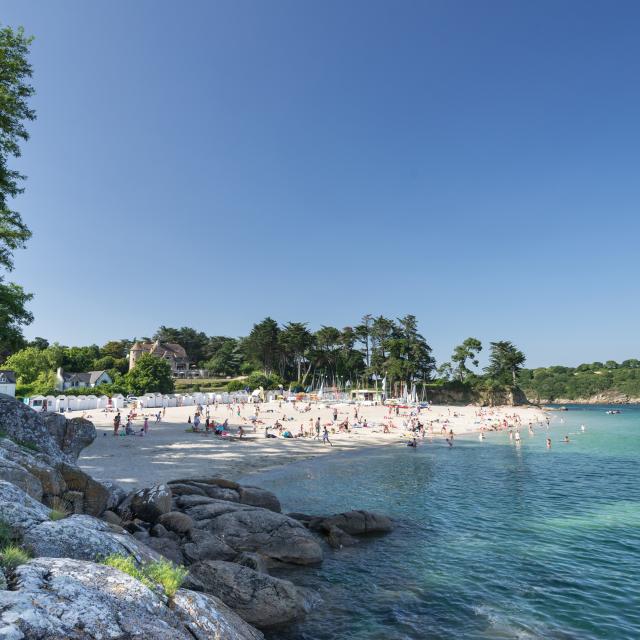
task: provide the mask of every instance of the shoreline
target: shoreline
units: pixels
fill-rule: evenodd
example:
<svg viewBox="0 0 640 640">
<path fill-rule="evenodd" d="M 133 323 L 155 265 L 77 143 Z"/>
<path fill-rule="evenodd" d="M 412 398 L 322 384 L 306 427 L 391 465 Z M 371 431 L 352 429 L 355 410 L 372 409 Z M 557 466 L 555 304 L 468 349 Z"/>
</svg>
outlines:
<svg viewBox="0 0 640 640">
<path fill-rule="evenodd" d="M 82 412 L 66 412 L 68 418 L 84 416 L 93 422 L 98 433 L 96 440 L 82 452 L 77 464 L 87 473 L 99 480 L 112 480 L 129 489 L 146 487 L 182 477 L 218 476 L 234 480 L 253 472 L 264 471 L 291 463 L 337 452 L 402 443 L 412 436 L 410 421 L 417 418 L 424 424 L 426 433 L 432 427 L 434 439 L 444 438 L 443 432 L 452 431 L 457 438 L 499 425 L 518 423 L 525 428 L 528 422 L 541 422 L 546 419 L 543 411 L 534 407 L 498 407 L 489 409 L 472 406 L 432 406 L 416 415 L 410 414 L 417 409 L 404 409 L 389 416 L 389 406 L 332 405 L 320 403 L 294 406 L 276 401 L 260 404 L 255 426 L 251 424 L 256 408 L 253 404 L 208 406 L 211 417 L 219 423 L 228 418 L 230 438 L 222 438 L 211 434 L 189 432 L 188 420 L 197 411 L 195 406 L 168 408 L 160 423 L 155 422 L 155 409 L 143 410 L 132 422 L 135 433 L 139 435 L 145 414 L 149 420 L 149 433 L 145 436 L 134 435 L 114 437 L 112 422 L 115 414 L 97 410 Z M 276 435 L 278 422 L 293 434 L 306 433 L 308 437 L 264 438 L 265 429 Z M 315 438 L 315 425 L 318 420 L 329 432 L 330 446 Z M 349 420 L 349 432 L 339 432 L 339 422 Z M 367 426 L 354 425 L 356 407 L 360 418 Z M 247 432 L 243 439 L 236 438 L 238 426 Z M 338 412 L 338 420 L 333 422 L 334 407 Z M 123 424 L 127 418 L 126 408 L 122 413 Z M 390 431 L 385 433 L 385 423 Z"/>
</svg>

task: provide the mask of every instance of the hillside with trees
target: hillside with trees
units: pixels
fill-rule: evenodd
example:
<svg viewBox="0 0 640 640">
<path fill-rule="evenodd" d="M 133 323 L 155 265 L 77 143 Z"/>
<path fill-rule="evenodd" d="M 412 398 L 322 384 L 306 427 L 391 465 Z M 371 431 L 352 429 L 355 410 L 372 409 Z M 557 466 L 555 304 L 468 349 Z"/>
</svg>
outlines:
<svg viewBox="0 0 640 640">
<path fill-rule="evenodd" d="M 587 402 L 621 402 L 640 401 L 640 359 L 629 359 L 619 363 L 612 361 L 582 364 L 575 368 L 559 366 L 522 370 L 518 377 L 519 384 L 532 402 L 566 402 L 570 401 Z"/>
</svg>

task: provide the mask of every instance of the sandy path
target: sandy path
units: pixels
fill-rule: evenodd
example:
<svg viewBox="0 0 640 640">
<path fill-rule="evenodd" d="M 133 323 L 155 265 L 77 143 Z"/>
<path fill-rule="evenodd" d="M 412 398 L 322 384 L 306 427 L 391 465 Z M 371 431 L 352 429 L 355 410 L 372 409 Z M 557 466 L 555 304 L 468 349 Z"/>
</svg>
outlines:
<svg viewBox="0 0 640 640">
<path fill-rule="evenodd" d="M 196 407 L 168 408 L 161 422 L 156 424 L 153 414 L 160 410 L 150 409 L 143 412 L 149 416 L 149 433 L 146 437 L 132 436 L 114 438 L 112 426 L 113 414 L 97 410 L 67 413 L 68 418 L 85 414 L 96 426 L 98 436 L 92 445 L 82 452 L 79 463 L 83 469 L 98 479 L 111 479 L 126 487 L 140 487 L 182 477 L 209 476 L 218 475 L 233 479 L 248 473 L 286 464 L 310 457 L 375 445 L 400 443 L 409 436 L 406 425 L 411 416 L 408 410 L 401 410 L 399 415 L 388 418 L 388 408 L 380 406 L 358 407 L 359 415 L 369 423 L 366 428 L 352 428 L 350 433 L 331 433 L 332 447 L 310 437 L 289 439 L 264 437 L 265 426 L 272 426 L 278 418 L 295 436 L 302 425 L 303 431 L 311 432 L 313 423 L 319 416 L 323 425 L 332 423 L 332 407 L 314 403 L 309 412 L 301 412 L 290 404 L 274 402 L 260 404 L 259 422 L 254 432 L 248 419 L 256 413 L 252 404 L 241 407 L 240 418 L 226 406 L 209 407 L 210 414 L 218 423 L 228 418 L 232 433 L 240 424 L 248 431 L 244 440 L 226 440 L 213 435 L 187 432 L 189 415 L 193 417 Z M 443 424 L 457 434 L 472 432 L 506 418 L 511 425 L 518 415 L 525 429 L 530 421 L 535 423 L 544 420 L 544 413 L 534 408 L 502 407 L 478 415 L 479 407 L 451 407 L 435 406 L 420 412 L 419 418 L 427 428 L 432 424 L 434 437 L 440 437 Z M 351 425 L 354 421 L 354 405 L 339 405 L 339 422 L 348 417 Z M 133 422 L 136 431 L 140 430 L 143 419 L 140 414 Z M 391 434 L 383 433 L 383 421 L 392 423 Z M 121 413 L 125 422 L 128 408 Z"/>
</svg>

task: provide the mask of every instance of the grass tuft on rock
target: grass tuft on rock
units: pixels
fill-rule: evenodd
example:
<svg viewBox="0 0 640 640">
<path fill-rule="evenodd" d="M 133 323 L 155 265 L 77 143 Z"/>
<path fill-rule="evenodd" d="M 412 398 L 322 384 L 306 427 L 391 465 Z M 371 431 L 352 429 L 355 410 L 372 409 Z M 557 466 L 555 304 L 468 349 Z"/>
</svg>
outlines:
<svg viewBox="0 0 640 640">
<path fill-rule="evenodd" d="M 19 566 L 26 563 L 31 559 L 31 555 L 26 551 L 20 547 L 14 544 L 10 544 L 3 547 L 0 551 L 0 565 L 4 570 L 13 571 Z"/>
<path fill-rule="evenodd" d="M 152 580 L 162 586 L 167 597 L 172 598 L 183 583 L 189 571 L 185 567 L 176 565 L 167 560 L 161 560 L 147 565 L 144 570 L 146 575 Z"/>
<path fill-rule="evenodd" d="M 113 554 L 104 559 L 103 564 L 117 569 L 129 575 L 151 589 L 157 590 L 157 586 L 161 586 L 166 596 L 171 599 L 180 587 L 189 571 L 184 567 L 175 565 L 167 560 L 162 560 L 145 564 L 139 566 L 132 556 L 125 556 L 117 554 Z"/>
<path fill-rule="evenodd" d="M 49 513 L 49 516 L 50 520 L 55 521 L 61 520 L 67 517 L 67 513 L 56 509 L 52 509 Z"/>
</svg>

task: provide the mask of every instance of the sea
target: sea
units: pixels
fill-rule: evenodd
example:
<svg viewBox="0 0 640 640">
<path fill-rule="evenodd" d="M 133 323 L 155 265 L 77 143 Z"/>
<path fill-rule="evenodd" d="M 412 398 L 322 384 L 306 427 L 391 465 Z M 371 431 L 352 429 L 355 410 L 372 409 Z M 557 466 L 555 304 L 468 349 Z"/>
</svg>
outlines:
<svg viewBox="0 0 640 640">
<path fill-rule="evenodd" d="M 401 444 L 324 456 L 244 478 L 278 494 L 284 510 L 324 515 L 358 508 L 386 513 L 396 521 L 392 534 L 363 540 L 355 547 L 327 551 L 322 566 L 281 570 L 275 573 L 319 594 L 318 606 L 299 624 L 267 632 L 268 640 L 554 639 L 559 640 L 640 639 L 640 406 L 624 406 L 618 415 L 607 414 L 608 406 L 568 406 L 568 412 L 550 411 L 550 427 L 538 426 L 530 436 L 525 425 L 520 446 L 511 442 L 505 432 L 490 434 L 481 442 L 476 434 L 457 438 L 452 449 L 439 439 L 422 441 L 416 450 Z M 545 446 L 547 435 L 553 441 L 550 450 Z"/>
</svg>

